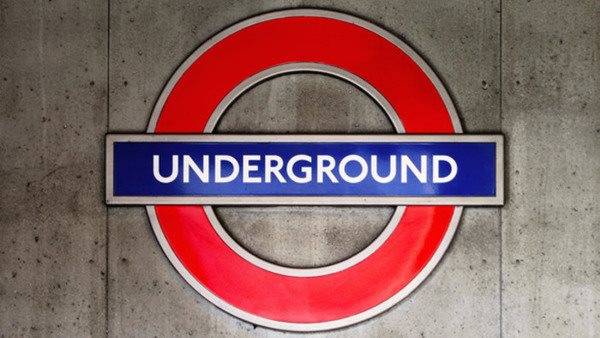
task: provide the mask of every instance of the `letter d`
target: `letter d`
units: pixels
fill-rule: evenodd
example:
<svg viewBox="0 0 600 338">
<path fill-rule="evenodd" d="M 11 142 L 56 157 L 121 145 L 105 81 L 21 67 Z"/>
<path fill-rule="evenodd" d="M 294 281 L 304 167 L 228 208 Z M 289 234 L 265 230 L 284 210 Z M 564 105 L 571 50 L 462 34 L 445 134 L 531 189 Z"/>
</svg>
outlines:
<svg viewBox="0 0 600 338">
<path fill-rule="evenodd" d="M 215 183 L 227 183 L 232 181 L 236 178 L 239 173 L 239 164 L 235 158 L 231 156 L 227 155 L 215 155 Z M 222 162 L 224 161 L 228 162 L 233 166 L 232 172 L 229 176 L 225 177 L 222 176 Z"/>
<path fill-rule="evenodd" d="M 457 165 L 454 159 L 449 156 L 443 155 L 433 155 L 433 183 L 445 183 L 449 182 L 454 179 L 457 173 Z M 447 162 L 450 165 L 451 169 L 450 173 L 445 177 L 439 177 L 439 167 L 441 161 Z"/>
</svg>

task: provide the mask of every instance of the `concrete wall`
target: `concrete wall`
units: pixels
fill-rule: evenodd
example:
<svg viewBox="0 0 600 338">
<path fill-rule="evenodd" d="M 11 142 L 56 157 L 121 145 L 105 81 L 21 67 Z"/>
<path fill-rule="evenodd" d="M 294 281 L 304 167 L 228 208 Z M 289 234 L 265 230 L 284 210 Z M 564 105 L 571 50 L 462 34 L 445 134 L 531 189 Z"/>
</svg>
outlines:
<svg viewBox="0 0 600 338">
<path fill-rule="evenodd" d="M 501 132 L 507 137 L 506 204 L 503 208 L 467 208 L 449 251 L 431 276 L 407 299 L 375 319 L 325 335 L 345 337 L 366 336 L 600 336 L 600 59 L 600 11 L 597 1 L 286 1 L 32 1 L 4 0 L 0 2 L 0 330 L 1 336 L 280 336 L 285 334 L 247 324 L 217 309 L 188 286 L 167 261 L 153 235 L 143 208 L 104 206 L 104 134 L 108 132 L 144 132 L 155 101 L 168 78 L 181 61 L 203 41 L 230 24 L 259 13 L 283 8 L 310 7 L 340 10 L 376 22 L 411 44 L 432 66 L 450 91 L 466 132 Z M 365 246 L 389 219 L 390 208 L 279 207 L 275 208 L 219 208 L 218 213 L 234 237 L 252 251 L 271 260 L 293 265 L 318 265 L 345 257 Z M 219 126 L 219 132 L 239 132 L 258 119 L 267 117 L 268 123 L 252 126 L 268 132 L 286 131 L 387 132 L 391 126 L 377 106 L 344 83 L 322 76 L 295 75 L 278 78 L 259 85 L 235 103 Z M 314 124 L 314 114 L 329 111 L 322 124 Z M 340 112 L 348 113 L 342 123 L 333 121 Z M 274 245 L 272 239 L 288 242 L 290 246 Z"/>
</svg>

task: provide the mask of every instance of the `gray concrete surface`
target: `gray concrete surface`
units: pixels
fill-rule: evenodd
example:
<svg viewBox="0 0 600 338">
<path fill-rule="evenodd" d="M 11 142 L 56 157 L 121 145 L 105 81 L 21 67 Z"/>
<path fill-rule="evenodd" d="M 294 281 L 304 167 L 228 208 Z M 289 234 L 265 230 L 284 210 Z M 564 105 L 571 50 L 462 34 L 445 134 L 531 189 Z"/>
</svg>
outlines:
<svg viewBox="0 0 600 338">
<path fill-rule="evenodd" d="M 598 207 L 600 190 L 599 4 L 593 1 L 361 1 L 175 1 L 5 1 L 0 1 L 0 287 L 0 336 L 282 336 L 287 334 L 250 325 L 220 311 L 192 290 L 170 265 L 155 239 L 143 208 L 103 206 L 104 132 L 144 132 L 154 102 L 176 66 L 199 44 L 223 28 L 246 17 L 275 9 L 302 7 L 336 9 L 374 21 L 408 42 L 432 65 L 452 95 L 466 132 L 503 132 L 507 139 L 507 205 L 503 208 L 467 208 L 452 245 L 434 273 L 406 300 L 375 319 L 341 330 L 310 336 L 438 336 L 492 337 L 497 336 L 600 336 L 600 212 Z M 248 249 L 268 259 L 294 265 L 318 265 L 343 258 L 362 248 L 380 231 L 391 211 L 386 208 L 220 208 L 216 211 L 233 237 Z M 377 106 L 346 83 L 325 77 L 297 75 L 270 80 L 251 90 L 229 109 L 217 131 L 234 132 L 264 116 L 267 123 L 251 126 L 269 131 L 318 130 L 388 132 L 390 126 Z M 313 124 L 319 108 L 314 101 L 327 108 L 322 125 Z M 368 221 L 366 226 L 349 221 L 357 215 Z M 272 238 L 291 243 L 289 247 L 269 243 Z M 300 240 L 290 241 L 301 232 L 310 234 Z"/>
<path fill-rule="evenodd" d="M 582 1 L 575 3 L 528 3 L 510 2 L 505 5 L 512 9 L 504 14 L 503 83 L 503 131 L 509 139 L 507 171 L 509 180 L 507 202 L 502 212 L 503 238 L 503 331 L 508 336 L 600 336 L 600 61 L 600 6 L 598 1 Z"/>
<path fill-rule="evenodd" d="M 97 2 L 0 1 L 0 327 L 0 334 L 8 336 L 73 336 L 100 335 L 105 331 L 106 209 L 100 201 L 104 195 L 103 141 L 107 123 L 106 91 L 107 39 L 107 15 L 105 6 Z"/>
</svg>

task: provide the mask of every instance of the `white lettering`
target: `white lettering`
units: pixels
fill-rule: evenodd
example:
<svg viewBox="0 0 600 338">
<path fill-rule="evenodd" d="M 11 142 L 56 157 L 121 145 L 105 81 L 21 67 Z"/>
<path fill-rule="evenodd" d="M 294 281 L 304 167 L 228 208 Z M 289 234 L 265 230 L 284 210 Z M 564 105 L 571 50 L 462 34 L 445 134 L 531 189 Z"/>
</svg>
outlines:
<svg viewBox="0 0 600 338">
<path fill-rule="evenodd" d="M 382 177 L 378 175 L 377 168 L 377 156 L 372 154 L 371 159 L 371 166 L 372 176 L 377 182 L 382 183 L 388 183 L 392 181 L 396 175 L 397 167 L 397 155 L 391 155 L 389 163 L 390 165 L 390 169 L 389 173 L 386 177 Z"/>
<path fill-rule="evenodd" d="M 427 183 L 427 159 L 426 155 L 421 155 L 421 169 L 419 170 L 407 155 L 401 155 L 401 183 L 407 183 L 407 169 L 408 167 L 411 171 L 417 178 L 421 183 Z"/>
<path fill-rule="evenodd" d="M 243 155 L 243 183 L 261 183 L 261 178 L 259 177 L 250 177 L 250 172 L 253 172 L 258 170 L 258 166 L 256 165 L 252 165 L 251 166 L 250 161 L 259 161 L 260 159 L 260 155 Z"/>
<path fill-rule="evenodd" d="M 178 155 L 172 155 L 172 169 L 171 174 L 167 177 L 162 176 L 160 173 L 160 155 L 153 155 L 153 172 L 154 176 L 159 182 L 164 183 L 169 183 L 173 182 L 176 178 L 178 174 Z"/>
<path fill-rule="evenodd" d="M 317 155 L 317 183 L 323 183 L 324 174 L 326 174 L 330 180 L 334 183 L 339 183 L 339 182 L 332 172 L 335 166 L 335 160 L 332 156 L 326 155 Z M 325 166 L 325 162 L 329 163 Z"/>
<path fill-rule="evenodd" d="M 236 159 L 231 156 L 227 155 L 215 155 L 215 183 L 227 183 L 232 181 L 236 178 L 239 173 L 239 164 Z M 224 161 L 229 162 L 232 166 L 232 171 L 230 175 L 226 177 L 222 177 L 222 162 Z"/>
<path fill-rule="evenodd" d="M 203 183 L 207 183 L 209 179 L 209 155 L 203 155 L 203 168 L 201 171 L 200 169 L 192 158 L 188 155 L 183 155 L 183 182 L 188 184 L 190 180 L 189 176 L 190 172 L 190 167 L 198 177 Z"/>
<path fill-rule="evenodd" d="M 281 157 L 276 155 L 265 155 L 265 183 L 271 183 L 271 178 L 273 174 L 278 179 L 280 183 L 287 183 L 280 171 L 283 167 L 283 161 Z M 275 165 L 272 164 L 275 163 Z"/>
<path fill-rule="evenodd" d="M 443 155 L 433 155 L 433 183 L 446 183 L 451 181 L 456 176 L 457 172 L 457 165 L 454 159 L 449 156 Z M 439 177 L 439 163 L 442 161 L 446 162 L 450 165 L 451 169 L 450 173 L 445 177 Z"/>
<path fill-rule="evenodd" d="M 352 183 L 358 183 L 365 179 L 368 173 L 368 166 L 366 161 L 361 157 L 357 155 L 349 155 L 344 157 L 340 163 L 339 172 L 340 176 L 347 182 Z M 360 174 L 354 177 L 349 176 L 346 171 L 346 165 L 351 161 L 356 161 L 361 166 L 361 170 Z"/>
<path fill-rule="evenodd" d="M 287 165 L 287 174 L 291 179 L 293 181 L 297 183 L 309 183 L 312 179 L 312 171 L 310 166 L 301 167 L 301 172 L 304 172 L 304 177 L 299 177 L 294 173 L 293 168 L 296 163 L 300 161 L 305 161 L 310 164 L 312 160 L 310 156 L 306 155 L 294 155 L 290 160 Z"/>
</svg>

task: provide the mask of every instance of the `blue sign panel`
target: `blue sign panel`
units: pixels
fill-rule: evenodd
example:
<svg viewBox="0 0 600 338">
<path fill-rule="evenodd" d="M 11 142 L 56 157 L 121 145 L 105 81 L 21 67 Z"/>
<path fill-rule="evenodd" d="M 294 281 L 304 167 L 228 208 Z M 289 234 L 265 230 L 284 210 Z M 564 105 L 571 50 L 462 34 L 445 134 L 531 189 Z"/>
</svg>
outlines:
<svg viewBox="0 0 600 338">
<path fill-rule="evenodd" d="M 286 141 L 286 137 L 264 140 L 253 138 L 243 142 L 231 137 L 219 141 L 218 137 L 201 141 L 115 140 L 112 145 L 112 196 L 133 198 L 192 197 L 279 197 L 283 198 L 304 197 L 361 197 L 367 200 L 395 197 L 455 197 L 498 197 L 497 140 L 476 142 L 471 139 L 461 143 L 460 138 L 437 140 L 440 136 L 428 140 L 403 140 L 401 136 L 379 142 L 371 136 L 355 137 L 351 139 L 329 140 Z"/>
</svg>

